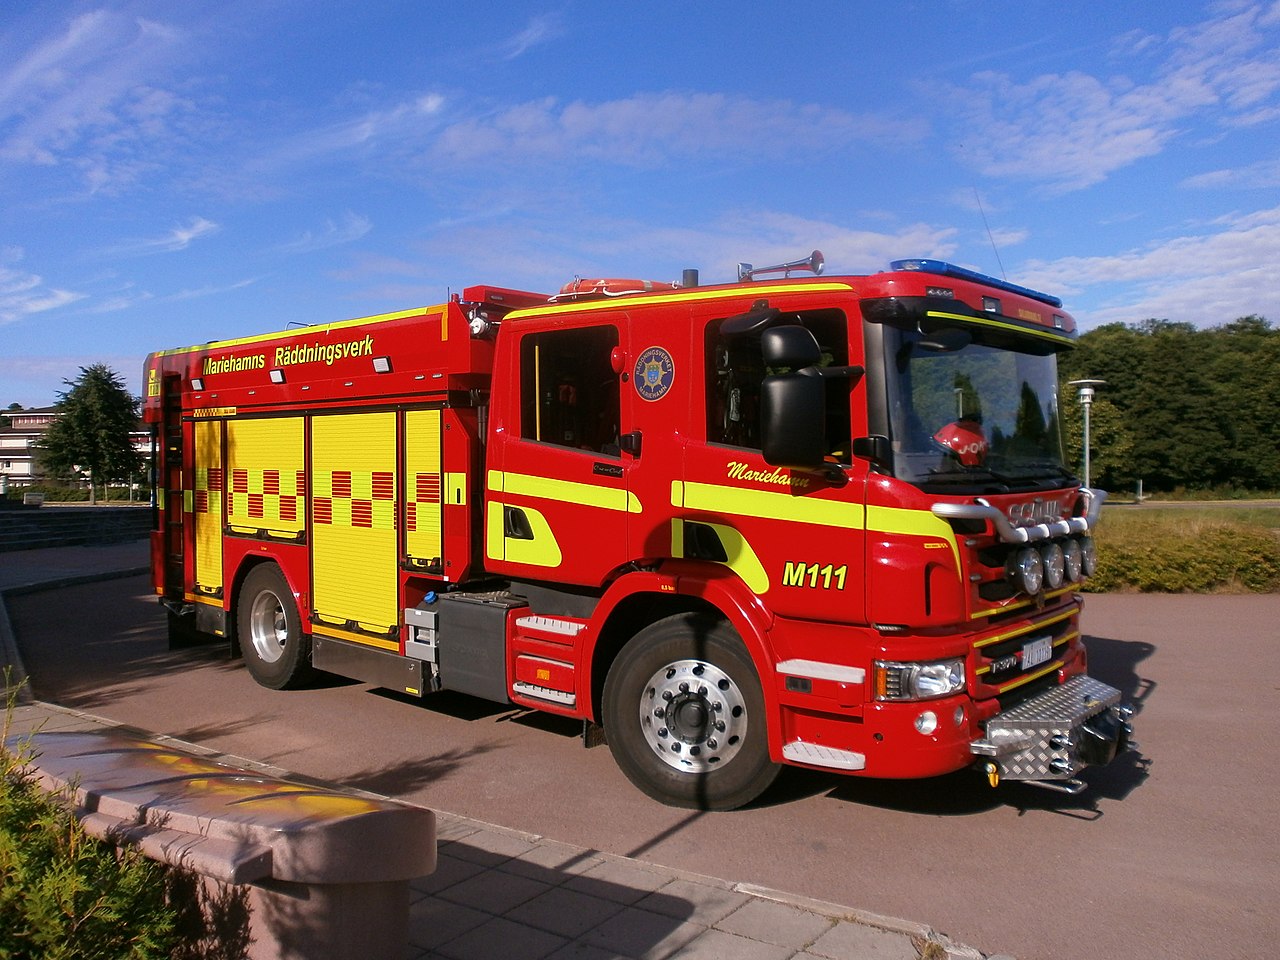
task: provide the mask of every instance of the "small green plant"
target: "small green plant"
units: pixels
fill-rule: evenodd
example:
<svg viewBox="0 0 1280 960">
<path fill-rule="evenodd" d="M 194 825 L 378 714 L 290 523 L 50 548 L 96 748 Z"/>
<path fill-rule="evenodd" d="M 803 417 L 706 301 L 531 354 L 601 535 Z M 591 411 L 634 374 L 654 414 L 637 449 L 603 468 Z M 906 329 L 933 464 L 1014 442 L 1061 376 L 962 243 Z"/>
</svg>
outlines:
<svg viewBox="0 0 1280 960">
<path fill-rule="evenodd" d="M 127 849 L 120 850 L 86 835 L 71 812 L 67 798 L 44 793 L 27 772 L 32 756 L 29 744 L 9 738 L 16 693 L 5 671 L 5 687 L 9 694 L 0 746 L 0 958 L 11 960 L 143 960 L 170 957 L 178 943 L 173 912 L 166 903 L 166 869 Z"/>
</svg>

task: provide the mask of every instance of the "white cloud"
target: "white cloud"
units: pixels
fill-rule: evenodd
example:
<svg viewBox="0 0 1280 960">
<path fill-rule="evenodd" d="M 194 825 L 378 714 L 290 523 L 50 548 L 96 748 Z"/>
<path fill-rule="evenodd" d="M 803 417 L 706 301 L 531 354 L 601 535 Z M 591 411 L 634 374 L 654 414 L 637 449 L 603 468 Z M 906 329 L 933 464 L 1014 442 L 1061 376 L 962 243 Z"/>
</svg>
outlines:
<svg viewBox="0 0 1280 960">
<path fill-rule="evenodd" d="M 193 216 L 184 224 L 179 224 L 166 233 L 158 237 L 126 241 L 111 248 L 109 254 L 124 256 L 174 252 L 185 250 L 196 240 L 210 235 L 221 229 L 218 224 L 199 216 Z"/>
<path fill-rule="evenodd" d="M 1280 290 L 1273 281 L 1273 265 L 1280 262 L 1280 207 L 1233 216 L 1211 225 L 1216 229 L 1201 235 L 1186 235 L 1110 257 L 1074 257 L 1048 262 L 1035 260 L 1025 265 L 1023 275 L 1030 286 L 1096 301 L 1100 305 L 1076 316 L 1087 325 L 1116 321 L 1133 322 L 1154 316 L 1208 327 L 1253 313 L 1280 319 Z"/>
<path fill-rule="evenodd" d="M 1212 111 L 1210 119 L 1224 127 L 1258 124 L 1276 116 L 1280 77 L 1280 49 L 1272 32 L 1274 11 L 1255 4 L 1240 12 L 1175 30 L 1166 38 L 1131 32 L 1118 39 L 1117 49 L 1162 58 L 1151 83 L 1137 83 L 1124 75 L 1102 78 L 1079 72 L 1043 75 L 1019 83 L 1006 74 L 990 71 L 975 75 L 966 89 L 951 90 L 963 134 L 959 155 L 985 175 L 1040 181 L 1061 190 L 1076 190 L 1101 182 L 1115 171 L 1165 150 L 1181 133 L 1182 120 Z"/>
<path fill-rule="evenodd" d="M 856 230 L 837 224 L 778 212 L 741 210 L 695 226 L 659 226 L 638 221 L 596 217 L 575 222 L 571 230 L 559 222 L 540 219 L 535 223 L 517 219 L 501 225 L 472 224 L 443 231 L 424 246 L 425 262 L 446 262 L 460 250 L 468 250 L 468 275 L 481 278 L 502 278 L 502 283 L 550 292 L 574 276 L 639 276 L 656 280 L 678 280 L 683 267 L 699 268 L 704 284 L 734 281 L 739 260 L 762 266 L 783 263 L 806 257 L 816 247 L 825 254 L 828 274 L 872 272 L 885 269 L 889 260 L 910 255 L 946 258 L 955 253 L 954 230 L 917 223 L 886 231 Z M 377 264 L 365 262 L 367 270 L 347 276 L 352 281 L 374 280 Z M 398 261 L 387 266 L 395 273 Z"/>
<path fill-rule="evenodd" d="M 543 15 L 532 19 L 526 27 L 518 33 L 499 43 L 497 48 L 503 60 L 512 60 L 518 58 L 530 49 L 550 41 L 562 35 L 564 31 L 559 16 Z"/>
<path fill-rule="evenodd" d="M 303 165 L 330 160 L 375 148 L 378 162 L 385 165 L 390 155 L 402 152 L 404 147 L 417 152 L 431 137 L 448 102 L 443 94 L 428 92 L 404 99 L 380 109 L 369 110 L 333 123 L 306 129 L 281 138 L 248 163 L 245 173 L 257 183 L 262 177 L 283 172 L 291 176 Z"/>
<path fill-rule="evenodd" d="M 163 302 L 172 302 L 203 298 L 218 295 L 247 287 L 257 281 L 253 279 L 247 279 L 224 285 L 209 285 L 198 288 L 184 290 L 161 298 Z"/>
<path fill-rule="evenodd" d="M 1250 188 L 1271 188 L 1280 187 L 1280 159 L 1270 159 L 1251 164 L 1240 168 L 1211 171 L 1187 178 L 1181 183 L 1184 187 L 1208 189 L 1229 187 Z"/>
<path fill-rule="evenodd" d="M 5 248 L 0 254 L 0 325 L 20 321 L 32 315 L 59 308 L 84 298 L 84 294 L 48 286 L 41 276 L 24 270 L 16 265 L 22 260 L 22 250 L 15 248 Z"/>
<path fill-rule="evenodd" d="M 552 98 L 530 101 L 488 115 L 457 121 L 442 131 L 432 152 L 437 158 L 460 164 L 499 161 L 522 163 L 584 159 L 627 166 L 649 167 L 692 157 L 774 158 L 823 156 L 858 143 L 915 142 L 925 134 L 923 122 L 868 115 L 857 116 L 842 110 L 781 100 L 760 100 L 721 93 L 642 93 L 623 99 L 592 104 L 581 100 L 563 104 Z"/>
<path fill-rule="evenodd" d="M 132 308 L 153 299 L 153 294 L 146 291 L 126 291 L 113 294 L 97 300 L 82 312 L 89 314 L 99 314 L 112 313 Z"/>
<path fill-rule="evenodd" d="M 153 21 L 132 18 L 123 12 L 100 10 L 73 18 L 59 33 L 36 47 L 7 69 L 0 68 L 0 117 L 7 131 L 0 138 L 0 162 L 49 166 L 66 165 L 81 172 L 91 190 L 112 189 L 135 180 L 156 166 L 157 154 L 175 147 L 173 119 L 194 110 L 190 102 L 156 86 L 154 80 L 181 47 L 182 37 L 178 31 Z"/>
<path fill-rule="evenodd" d="M 307 253 L 340 245 L 361 239 L 371 231 L 372 223 L 368 218 L 348 211 L 340 223 L 329 219 L 319 231 L 306 231 L 292 241 L 282 245 L 279 250 L 286 253 Z"/>
</svg>

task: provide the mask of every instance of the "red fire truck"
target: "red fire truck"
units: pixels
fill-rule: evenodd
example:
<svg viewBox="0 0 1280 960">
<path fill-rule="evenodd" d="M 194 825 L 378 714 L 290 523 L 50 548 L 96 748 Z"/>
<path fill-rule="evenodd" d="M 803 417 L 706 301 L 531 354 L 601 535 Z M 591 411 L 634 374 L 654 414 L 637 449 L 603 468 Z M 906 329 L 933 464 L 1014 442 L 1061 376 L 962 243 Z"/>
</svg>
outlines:
<svg viewBox="0 0 1280 960">
<path fill-rule="evenodd" d="M 642 790 L 667 804 L 725 810 L 757 798 L 784 764 L 884 778 L 921 778 L 975 766 L 992 780 L 1025 780 L 1076 792 L 1082 767 L 1111 761 L 1131 732 L 1120 692 L 1087 676 L 1078 589 L 1096 564 L 1091 535 L 1105 494 L 1082 487 L 1062 460 L 1055 354 L 1073 345 L 1076 323 L 1055 298 L 935 260 L 907 260 L 873 276 L 822 277 L 818 251 L 809 259 L 757 270 L 742 263 L 737 283 L 701 286 L 691 269 L 680 283 L 579 279 L 554 296 L 478 285 L 436 306 L 153 353 L 146 362 L 145 418 L 155 429 L 157 484 L 152 576 L 175 642 L 202 633 L 228 639 L 258 683 L 277 689 L 304 684 L 318 669 L 419 696 L 444 689 L 584 720 L 584 736 L 602 731 L 623 772 Z"/>
</svg>

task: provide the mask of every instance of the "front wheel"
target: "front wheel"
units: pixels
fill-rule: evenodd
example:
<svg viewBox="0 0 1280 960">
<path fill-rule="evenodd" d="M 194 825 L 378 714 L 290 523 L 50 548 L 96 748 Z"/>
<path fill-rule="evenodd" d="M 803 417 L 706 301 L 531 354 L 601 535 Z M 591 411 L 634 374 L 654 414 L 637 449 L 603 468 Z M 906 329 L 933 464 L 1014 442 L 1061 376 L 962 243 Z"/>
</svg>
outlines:
<svg viewBox="0 0 1280 960">
<path fill-rule="evenodd" d="M 644 629 L 625 646 L 611 668 L 605 683 L 602 714 L 609 745 L 618 765 L 635 785 L 652 797 L 670 805 L 710 810 L 730 810 L 752 801 L 772 783 L 781 768 L 769 759 L 763 693 L 753 664 L 737 633 L 720 618 L 700 613 L 685 613 L 666 618 Z"/>
<path fill-rule="evenodd" d="M 302 686 L 312 678 L 310 638 L 303 634 L 294 596 L 278 566 L 272 563 L 264 563 L 254 568 L 245 579 L 238 598 L 236 626 L 239 642 L 249 672 L 258 683 L 271 689 L 287 689 Z"/>
</svg>

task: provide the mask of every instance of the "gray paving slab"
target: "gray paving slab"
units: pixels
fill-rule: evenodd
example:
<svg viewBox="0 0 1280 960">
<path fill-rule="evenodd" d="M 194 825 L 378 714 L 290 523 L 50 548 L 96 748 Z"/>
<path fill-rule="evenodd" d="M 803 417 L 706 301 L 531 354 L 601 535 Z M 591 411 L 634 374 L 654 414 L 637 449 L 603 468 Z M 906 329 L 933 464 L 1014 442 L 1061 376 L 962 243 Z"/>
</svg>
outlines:
<svg viewBox="0 0 1280 960">
<path fill-rule="evenodd" d="M 751 939 L 797 950 L 802 949 L 816 940 L 833 927 L 836 921 L 829 917 L 785 904 L 751 897 L 743 906 L 715 923 L 717 929 Z"/>
<path fill-rule="evenodd" d="M 859 960 L 918 960 L 919 954 L 909 938 L 897 933 L 855 922 L 841 921 L 807 948 L 807 952 L 815 956 L 837 960 L 844 958 L 855 957 Z"/>
<path fill-rule="evenodd" d="M 681 960 L 759 960 L 789 960 L 795 952 L 784 947 L 710 928 L 669 956 Z"/>
<path fill-rule="evenodd" d="M 675 878 L 676 874 L 656 866 L 618 858 L 608 858 L 581 874 L 565 881 L 569 888 L 615 900 L 627 904 L 632 904 L 655 892 Z"/>
<path fill-rule="evenodd" d="M 636 908 L 624 910 L 601 923 L 582 939 L 585 943 L 614 952 L 618 955 L 636 960 L 663 960 L 701 935 L 707 928 L 694 923 L 684 922 L 670 916 Z"/>
<path fill-rule="evenodd" d="M 742 907 L 750 898 L 746 895 L 719 886 L 682 878 L 673 880 L 654 893 L 641 899 L 636 905 L 640 908 L 681 917 L 708 927 Z"/>
<path fill-rule="evenodd" d="M 561 887 L 555 887 L 516 907 L 507 914 L 507 919 L 572 939 L 581 937 L 626 908 L 620 903 Z"/>
<path fill-rule="evenodd" d="M 568 941 L 562 937 L 526 926 L 500 917 L 495 917 L 438 948 L 436 953 L 451 960 L 493 960 L 498 957 L 504 960 L 541 960 L 565 945 Z"/>
</svg>

